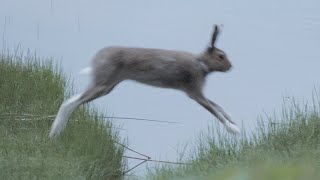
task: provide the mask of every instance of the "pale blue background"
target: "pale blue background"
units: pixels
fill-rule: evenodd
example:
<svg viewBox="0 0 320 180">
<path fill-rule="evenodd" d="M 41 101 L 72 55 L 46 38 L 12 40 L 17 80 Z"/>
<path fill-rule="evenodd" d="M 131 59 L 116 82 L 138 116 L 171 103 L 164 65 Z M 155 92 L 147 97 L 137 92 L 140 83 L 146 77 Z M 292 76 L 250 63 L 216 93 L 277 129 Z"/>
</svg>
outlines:
<svg viewBox="0 0 320 180">
<path fill-rule="evenodd" d="M 235 67 L 228 73 L 215 73 L 208 77 L 205 92 L 208 97 L 222 106 L 230 113 L 236 123 L 243 124 L 248 128 L 253 128 L 258 116 L 264 112 L 271 113 L 282 106 L 283 96 L 294 96 L 302 99 L 309 100 L 313 87 L 319 87 L 320 47 L 320 1 L 316 0 L 295 1 L 283 0 L 256 1 L 206 0 L 201 1 L 163 0 L 159 1 L 145 0 L 129 1 L 115 0 L 0 0 L 0 31 L 2 40 L 0 48 L 13 48 L 20 45 L 22 49 L 36 51 L 38 55 L 43 56 L 55 57 L 55 62 L 61 62 L 64 70 L 73 79 L 78 92 L 82 91 L 88 83 L 90 78 L 78 75 L 78 71 L 89 65 L 90 60 L 96 51 L 105 46 L 118 45 L 159 48 L 183 50 L 195 53 L 201 52 L 209 42 L 213 24 L 223 25 L 222 32 L 216 45 L 226 51 Z M 121 131 L 122 137 L 128 137 L 130 147 L 157 159 L 168 160 L 176 160 L 178 149 L 188 142 L 193 142 L 198 136 L 200 132 L 206 130 L 208 125 L 215 125 L 213 116 L 197 104 L 189 99 L 182 93 L 176 91 L 150 87 L 128 81 L 121 84 L 109 95 L 94 102 L 101 111 L 107 111 L 109 115 L 146 118 L 181 122 L 183 125 L 163 124 L 132 121 L 114 120 L 123 126 L 127 131 Z M 142 173 L 145 167 L 140 167 L 136 172 Z"/>
</svg>

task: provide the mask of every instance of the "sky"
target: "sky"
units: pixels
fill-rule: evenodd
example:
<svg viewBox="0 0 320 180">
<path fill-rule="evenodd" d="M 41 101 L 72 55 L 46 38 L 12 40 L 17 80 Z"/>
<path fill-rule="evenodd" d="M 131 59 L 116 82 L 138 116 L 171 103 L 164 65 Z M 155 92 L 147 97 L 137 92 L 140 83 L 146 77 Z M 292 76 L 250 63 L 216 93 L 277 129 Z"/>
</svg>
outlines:
<svg viewBox="0 0 320 180">
<path fill-rule="evenodd" d="M 222 30 L 216 45 L 226 52 L 233 65 L 233 69 L 226 73 L 213 73 L 208 76 L 204 91 L 207 97 L 222 106 L 240 127 L 253 131 L 258 117 L 265 113 L 270 114 L 280 110 L 285 97 L 295 97 L 301 101 L 309 101 L 314 88 L 319 88 L 320 80 L 320 0 L 291 1 L 287 0 L 280 1 L 276 0 L 262 1 L 246 0 L 242 1 L 220 0 L 187 1 L 177 0 L 134 0 L 130 1 L 118 0 L 23 0 L 1 0 L 0 13 L 0 32 L 1 38 L 0 49 L 19 47 L 24 50 L 36 51 L 40 57 L 53 57 L 56 63 L 60 63 L 64 71 L 73 81 L 76 92 L 83 92 L 90 81 L 90 77 L 79 75 L 80 70 L 90 65 L 90 60 L 99 49 L 113 45 L 181 50 L 199 54 L 208 46 L 214 23 L 222 26 Z M 214 128 L 216 120 L 213 116 L 181 92 L 174 90 L 157 88 L 130 81 L 124 81 L 108 95 L 93 102 L 92 105 L 111 116 L 135 117 L 179 122 L 180 124 L 153 123 L 128 120 L 111 120 L 125 129 L 120 131 L 121 136 L 127 139 L 130 147 L 155 159 L 176 161 L 178 152 L 188 143 L 188 150 L 192 152 L 194 143 L 201 132 L 206 131 L 209 126 Z M 145 167 L 136 168 L 136 173 L 144 172 Z"/>
</svg>

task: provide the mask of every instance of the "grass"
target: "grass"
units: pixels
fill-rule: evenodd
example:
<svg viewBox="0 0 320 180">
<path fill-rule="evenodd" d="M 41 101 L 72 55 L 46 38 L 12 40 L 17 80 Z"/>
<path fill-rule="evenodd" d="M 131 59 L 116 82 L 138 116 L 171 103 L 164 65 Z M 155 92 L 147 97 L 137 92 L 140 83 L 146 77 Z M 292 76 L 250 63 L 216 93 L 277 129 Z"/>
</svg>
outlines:
<svg viewBox="0 0 320 180">
<path fill-rule="evenodd" d="M 66 96 L 72 92 L 72 88 L 58 66 L 54 65 L 51 60 L 38 58 L 35 54 L 24 53 L 10 55 L 0 54 L 0 134 L 1 138 L 0 145 L 0 179 L 112 179 L 124 179 L 122 174 L 126 168 L 126 163 L 122 157 L 124 148 L 117 146 L 115 142 L 121 142 L 119 135 L 110 122 L 99 119 L 100 113 L 86 105 L 77 109 L 72 116 L 65 131 L 58 139 L 53 141 L 47 138 L 53 117 L 47 115 L 55 115 L 64 98 L 66 92 Z M 312 104 L 300 105 L 293 99 L 290 103 L 285 104 L 280 115 L 264 118 L 260 118 L 255 131 L 251 133 L 243 131 L 241 137 L 231 136 L 219 130 L 219 128 L 211 129 L 199 136 L 193 151 L 185 161 L 192 165 L 178 166 L 163 165 L 149 170 L 145 179 L 156 180 L 189 180 L 200 179 L 209 180 L 213 179 L 226 180 L 267 180 L 271 179 L 276 180 L 296 179 L 311 180 L 319 179 L 320 175 L 320 99 L 318 94 L 314 93 Z"/>
<path fill-rule="evenodd" d="M 0 134 L 1 138 L 0 145 L 0 179 L 78 179 L 122 179 L 126 164 L 122 157 L 125 150 L 114 142 L 122 142 L 117 131 L 115 131 L 111 123 L 98 118 L 101 114 L 95 110 L 87 106 L 83 106 L 77 109 L 72 116 L 64 133 L 57 140 L 49 140 L 48 135 L 53 118 L 47 115 L 55 115 L 64 98 L 65 94 L 72 93 L 72 87 L 63 74 L 60 67 L 53 64 L 50 59 L 43 59 L 39 58 L 34 54 L 28 53 L 10 54 L 6 53 L 0 54 Z"/>
<path fill-rule="evenodd" d="M 264 118 L 260 118 L 255 131 L 249 134 L 244 131 L 240 137 L 231 136 L 216 129 L 209 129 L 208 132 L 201 135 L 196 143 L 197 144 L 190 156 L 185 161 L 192 164 L 189 166 L 181 166 L 179 167 L 167 165 L 157 167 L 149 170 L 146 179 L 157 180 L 178 180 L 182 179 L 193 180 L 199 179 L 240 180 L 261 180 L 268 179 L 279 180 L 291 179 L 315 180 L 320 178 L 320 100 L 318 94 L 314 93 L 312 104 L 300 106 L 293 98 L 290 103 L 285 103 L 281 114 L 277 116 Z"/>
</svg>

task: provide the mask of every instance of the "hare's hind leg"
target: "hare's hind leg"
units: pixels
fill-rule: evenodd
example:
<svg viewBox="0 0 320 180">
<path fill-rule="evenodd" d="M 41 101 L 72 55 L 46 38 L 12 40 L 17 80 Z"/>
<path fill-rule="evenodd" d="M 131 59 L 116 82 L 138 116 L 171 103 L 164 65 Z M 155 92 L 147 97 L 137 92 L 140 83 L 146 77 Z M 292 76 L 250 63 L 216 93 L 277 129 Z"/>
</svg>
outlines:
<svg viewBox="0 0 320 180">
<path fill-rule="evenodd" d="M 49 136 L 51 138 L 58 136 L 63 130 L 67 122 L 75 108 L 76 108 L 82 104 L 87 103 L 95 99 L 105 95 L 109 93 L 113 89 L 116 84 L 111 85 L 107 86 L 97 85 L 96 84 L 89 86 L 89 87 L 84 93 L 80 94 L 78 94 L 65 101 L 61 106 L 53 123 Z"/>
</svg>

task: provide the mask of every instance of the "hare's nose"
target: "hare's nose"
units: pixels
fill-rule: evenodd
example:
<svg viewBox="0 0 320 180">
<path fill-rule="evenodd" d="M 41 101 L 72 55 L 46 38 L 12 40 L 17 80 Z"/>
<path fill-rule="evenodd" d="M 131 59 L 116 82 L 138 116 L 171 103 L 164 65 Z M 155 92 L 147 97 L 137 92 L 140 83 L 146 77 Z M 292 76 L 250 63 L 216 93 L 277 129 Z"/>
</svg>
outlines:
<svg viewBox="0 0 320 180">
<path fill-rule="evenodd" d="M 230 71 L 232 68 L 232 64 L 230 62 L 226 68 L 225 67 L 225 72 Z"/>
</svg>

